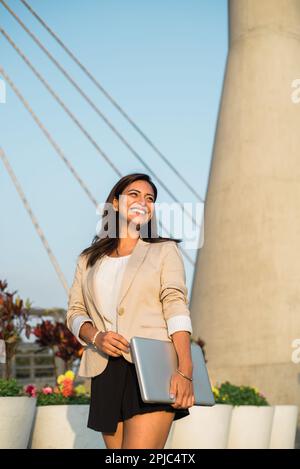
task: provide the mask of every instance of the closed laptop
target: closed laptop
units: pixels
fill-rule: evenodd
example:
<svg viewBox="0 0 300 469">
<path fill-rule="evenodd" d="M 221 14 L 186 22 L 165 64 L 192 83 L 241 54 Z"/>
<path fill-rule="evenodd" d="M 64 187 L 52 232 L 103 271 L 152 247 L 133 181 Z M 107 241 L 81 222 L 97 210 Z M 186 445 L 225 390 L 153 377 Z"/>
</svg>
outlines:
<svg viewBox="0 0 300 469">
<path fill-rule="evenodd" d="M 131 353 L 136 370 L 140 388 L 142 400 L 147 403 L 174 403 L 176 399 L 169 397 L 171 376 L 175 373 L 178 366 L 177 354 L 173 342 L 136 336 L 131 339 L 130 344 Z M 193 342 L 191 344 L 191 353 L 193 365 L 193 386 L 195 401 L 194 405 L 203 406 L 214 406 L 215 402 L 202 350 L 200 346 Z"/>
</svg>

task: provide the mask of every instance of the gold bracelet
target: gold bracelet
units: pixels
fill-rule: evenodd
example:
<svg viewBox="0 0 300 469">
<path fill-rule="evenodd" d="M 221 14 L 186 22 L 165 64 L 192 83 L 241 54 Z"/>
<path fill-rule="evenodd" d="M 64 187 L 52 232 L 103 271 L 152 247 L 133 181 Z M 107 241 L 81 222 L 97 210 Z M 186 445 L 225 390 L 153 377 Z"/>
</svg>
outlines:
<svg viewBox="0 0 300 469">
<path fill-rule="evenodd" d="M 101 331 L 99 329 L 95 334 L 93 338 L 91 343 L 95 346 L 95 342 L 96 338 Z"/>
<path fill-rule="evenodd" d="M 193 380 L 193 379 L 185 375 L 178 369 L 176 369 L 177 372 L 185 378 L 192 382 Z"/>
</svg>

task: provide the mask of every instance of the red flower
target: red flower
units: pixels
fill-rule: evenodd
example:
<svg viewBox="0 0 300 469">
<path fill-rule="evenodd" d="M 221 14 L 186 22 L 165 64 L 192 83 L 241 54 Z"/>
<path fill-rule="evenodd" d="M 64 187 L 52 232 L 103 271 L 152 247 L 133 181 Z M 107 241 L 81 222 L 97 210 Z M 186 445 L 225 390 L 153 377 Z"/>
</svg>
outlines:
<svg viewBox="0 0 300 469">
<path fill-rule="evenodd" d="M 37 389 L 35 385 L 30 384 L 28 385 L 24 388 L 24 390 L 28 395 L 32 397 L 36 397 L 36 395 Z"/>
<path fill-rule="evenodd" d="M 62 384 L 62 391 L 61 391 L 64 397 L 69 397 L 73 395 L 73 380 L 68 378 L 65 378 Z"/>
</svg>

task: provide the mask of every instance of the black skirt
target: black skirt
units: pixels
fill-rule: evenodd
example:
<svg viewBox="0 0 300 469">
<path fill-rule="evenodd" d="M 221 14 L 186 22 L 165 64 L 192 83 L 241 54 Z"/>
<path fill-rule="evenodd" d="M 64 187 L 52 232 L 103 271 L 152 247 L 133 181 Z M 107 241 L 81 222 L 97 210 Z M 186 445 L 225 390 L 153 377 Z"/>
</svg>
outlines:
<svg viewBox="0 0 300 469">
<path fill-rule="evenodd" d="M 138 380 L 134 364 L 127 361 L 123 356 L 115 357 L 110 356 L 107 365 L 103 372 L 91 379 L 91 397 L 87 427 L 96 431 L 100 431 L 106 433 L 114 433 L 117 428 L 118 422 L 126 420 L 136 414 L 140 414 L 160 410 L 164 410 L 175 413 L 174 420 L 180 419 L 191 414 L 187 408 L 181 409 L 174 409 L 171 404 L 157 403 L 144 403 L 141 397 Z"/>
</svg>

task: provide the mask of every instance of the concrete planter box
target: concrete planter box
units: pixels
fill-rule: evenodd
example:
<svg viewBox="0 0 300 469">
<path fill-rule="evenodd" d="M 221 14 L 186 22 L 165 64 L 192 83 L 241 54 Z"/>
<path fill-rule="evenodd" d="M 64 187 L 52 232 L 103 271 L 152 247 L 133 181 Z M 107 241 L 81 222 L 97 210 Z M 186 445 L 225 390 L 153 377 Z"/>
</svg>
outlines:
<svg viewBox="0 0 300 469">
<path fill-rule="evenodd" d="M 217 404 L 211 407 L 195 406 L 189 409 L 191 415 L 173 423 L 164 449 L 243 449 L 250 448 L 254 449 L 294 448 L 298 413 L 298 407 L 294 405 L 256 406 L 234 406 L 223 404 Z M 86 425 L 88 417 L 89 405 L 64 405 L 36 407 L 36 414 L 34 420 L 34 414 L 36 399 L 24 397 L 10 398 L 0 398 L 0 409 L 1 421 L 5 424 L 0 427 L 0 448 L 26 448 L 30 432 L 31 422 L 33 426 L 29 447 L 33 449 L 69 449 L 73 448 L 84 449 L 106 449 L 101 433 L 88 429 Z"/>
<path fill-rule="evenodd" d="M 172 438 L 168 446 L 171 449 L 225 449 L 227 444 L 230 423 L 233 406 L 224 404 L 216 404 L 210 407 L 202 406 L 194 406 L 189 409 L 190 415 L 179 420 L 173 422 Z"/>
<path fill-rule="evenodd" d="M 101 432 L 97 432 L 91 429 L 87 428 L 89 405 L 51 405 L 47 406 L 38 406 L 37 409 L 30 444 L 30 448 L 35 449 L 105 449 L 105 444 L 103 440 Z"/>
<path fill-rule="evenodd" d="M 1 422 L 0 429 L 0 449 L 26 449 L 28 445 L 34 417 L 36 405 L 36 398 L 24 396 L 17 396 L 15 397 L 0 397 L 0 418 Z"/>
<path fill-rule="evenodd" d="M 269 449 L 295 449 L 295 442 L 297 426 L 298 411 L 298 407 L 295 405 L 274 405 L 275 409 L 274 413 L 272 429 Z"/>
<path fill-rule="evenodd" d="M 239 406 L 234 406 L 231 419 L 227 449 L 269 449 L 273 420 L 274 410 L 274 406 L 264 406 L 243 405 Z"/>
<path fill-rule="evenodd" d="M 171 449 L 198 448 L 206 449 L 210 448 L 243 449 L 251 448 L 266 449 L 291 449 L 295 447 L 298 413 L 298 407 L 294 405 L 256 406 L 230 406 L 222 404 L 217 404 L 212 407 L 202 407 L 194 406 L 190 409 L 190 416 L 173 423 L 165 448 Z"/>
</svg>

